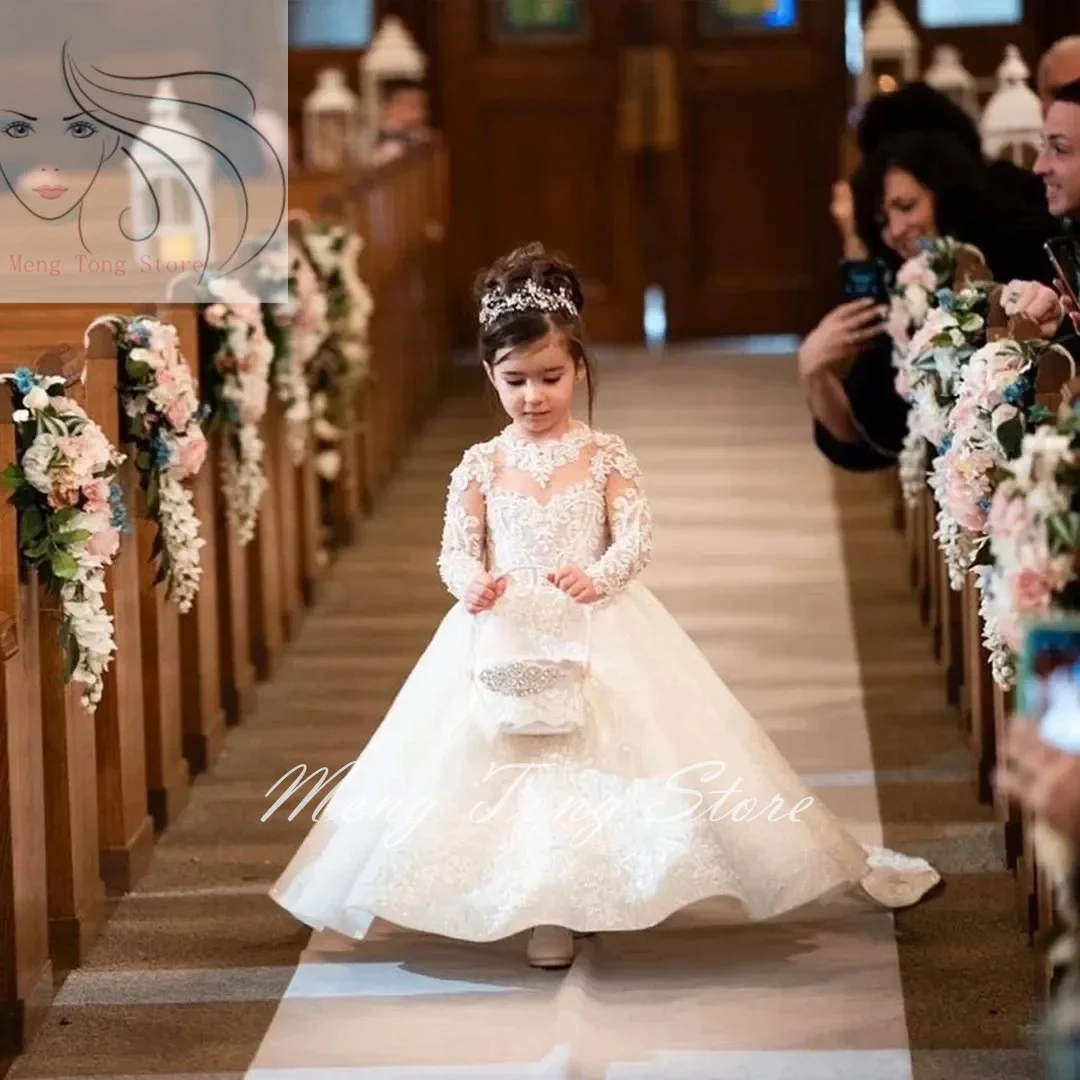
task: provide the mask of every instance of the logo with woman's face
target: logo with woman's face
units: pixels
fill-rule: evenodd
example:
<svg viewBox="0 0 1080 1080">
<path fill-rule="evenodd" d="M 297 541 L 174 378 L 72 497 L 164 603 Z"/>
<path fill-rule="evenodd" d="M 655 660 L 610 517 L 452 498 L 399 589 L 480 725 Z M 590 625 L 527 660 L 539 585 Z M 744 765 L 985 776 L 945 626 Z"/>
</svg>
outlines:
<svg viewBox="0 0 1080 1080">
<path fill-rule="evenodd" d="M 116 153 L 121 137 L 95 120 L 92 113 L 79 109 L 65 113 L 58 101 L 49 106 L 39 98 L 34 102 L 0 102 L 0 173 L 15 196 L 30 213 L 43 220 L 57 220 L 78 206 L 89 191 L 105 163 Z"/>
<path fill-rule="evenodd" d="M 198 43 L 178 40 L 191 32 L 186 4 L 198 9 L 200 0 L 186 0 L 185 14 L 166 36 L 158 25 L 148 32 L 130 0 L 100 0 L 112 15 L 91 17 L 81 1 L 34 0 L 57 15 L 41 14 L 20 46 L 8 37 L 9 54 L 0 68 L 0 303 L 13 299 L 48 269 L 48 301 L 99 294 L 104 274 L 157 300 L 169 297 L 175 284 L 191 281 L 196 286 L 223 275 L 240 275 L 255 291 L 264 280 L 260 259 L 277 240 L 287 209 L 287 172 L 280 152 L 264 133 L 269 106 L 256 98 L 249 81 L 233 74 L 238 59 L 224 56 L 225 45 L 202 24 Z M 262 55 L 247 58 L 250 70 L 276 72 L 279 68 Z M 257 20 L 259 0 L 235 0 Z M 78 33 L 69 32 L 67 15 L 82 23 Z"/>
</svg>

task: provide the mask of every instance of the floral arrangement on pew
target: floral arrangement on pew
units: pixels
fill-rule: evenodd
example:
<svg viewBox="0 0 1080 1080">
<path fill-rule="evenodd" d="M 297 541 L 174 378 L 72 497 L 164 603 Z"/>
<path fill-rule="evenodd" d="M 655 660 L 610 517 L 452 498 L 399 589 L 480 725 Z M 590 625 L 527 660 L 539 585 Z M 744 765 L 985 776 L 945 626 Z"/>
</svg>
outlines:
<svg viewBox="0 0 1080 1080">
<path fill-rule="evenodd" d="M 165 583 L 168 595 L 183 614 L 191 610 L 202 577 L 200 523 L 194 508 L 192 492 L 183 484 L 198 474 L 206 457 L 207 441 L 200 425 L 202 413 L 191 371 L 180 352 L 177 329 L 151 316 L 106 315 L 94 321 L 86 332 L 103 323 L 115 331 L 121 371 L 119 390 L 124 419 L 124 440 L 136 444 L 135 462 L 146 499 L 146 517 L 158 527 L 151 557 L 159 561 L 155 583 Z"/>
<path fill-rule="evenodd" d="M 1078 560 L 1080 553 L 1080 404 L 1063 405 L 1053 422 L 1044 424 L 1023 436 L 1019 455 L 1005 467 L 1004 478 L 994 494 L 986 526 L 993 562 L 984 572 L 984 639 L 991 656 L 994 679 L 1007 688 L 1015 678 L 1015 657 L 1021 647 L 1025 622 L 1055 610 L 1075 610 L 1080 607 L 1080 582 Z"/>
<path fill-rule="evenodd" d="M 41 582 L 59 602 L 61 618 L 60 642 L 65 654 L 64 682 L 77 681 L 85 687 L 81 703 L 92 713 L 102 697 L 105 675 L 115 651 L 114 622 L 105 605 L 105 573 L 115 557 L 128 520 L 116 474 L 124 458 L 80 405 L 65 394 L 65 377 L 36 374 L 24 368 L 3 377 L 12 390 L 17 459 L 0 474 L 19 513 L 19 549 L 24 560 L 38 571 Z"/>
<path fill-rule="evenodd" d="M 272 379 L 275 392 L 285 408 L 286 436 L 294 463 L 300 464 L 305 453 L 311 417 L 310 366 L 330 332 L 327 295 L 294 229 L 290 227 L 287 248 L 265 255 L 261 270 L 264 275 L 275 273 L 287 278 L 289 299 L 286 303 L 266 305 L 266 329 L 274 348 Z"/>
<path fill-rule="evenodd" d="M 961 299 L 954 297 L 976 282 L 986 282 L 989 277 L 984 258 L 976 248 L 946 237 L 924 242 L 919 253 L 905 262 L 898 272 L 891 298 L 887 329 L 893 343 L 893 361 L 896 392 L 909 404 L 908 429 L 899 460 L 899 472 L 905 500 L 911 506 L 926 483 L 928 467 L 928 436 L 939 433 L 941 412 L 948 401 L 939 404 L 936 373 L 937 355 L 948 347 L 942 334 L 955 323 L 958 327 L 966 307 L 977 307 L 982 294 Z M 938 315 L 925 327 L 934 309 L 952 305 L 960 317 L 949 321 Z M 947 376 L 942 391 L 950 390 L 955 366 L 942 359 L 942 370 Z M 943 340 L 935 346 L 935 337 Z"/>
<path fill-rule="evenodd" d="M 267 485 L 263 465 L 265 447 L 258 429 L 267 407 L 273 346 L 267 336 L 260 302 L 239 283 L 224 276 L 209 282 L 202 318 L 210 338 L 210 347 L 202 351 L 201 383 L 212 429 L 223 432 L 222 480 L 227 512 L 243 546 L 254 537 L 260 501 Z"/>
<path fill-rule="evenodd" d="M 963 373 L 945 445 L 933 465 L 931 484 L 939 504 L 937 538 L 945 555 L 952 589 L 961 590 L 966 573 L 986 554 L 987 526 L 993 496 L 1010 461 L 1019 456 L 1024 435 L 1052 417 L 1050 410 L 1034 402 L 1035 380 L 1038 362 L 1050 344 L 1039 340 L 1020 341 L 1006 338 L 989 342 L 972 356 Z"/>
<path fill-rule="evenodd" d="M 330 333 L 314 360 L 311 373 L 313 426 L 317 447 L 316 467 L 323 480 L 333 481 L 341 467 L 340 443 L 353 421 L 357 391 L 371 375 L 370 368 L 369 329 L 374 303 L 371 293 L 358 274 L 358 260 L 364 246 L 359 235 L 341 226 L 314 222 L 299 213 L 296 217 L 302 228 L 302 242 L 327 298 Z"/>
</svg>

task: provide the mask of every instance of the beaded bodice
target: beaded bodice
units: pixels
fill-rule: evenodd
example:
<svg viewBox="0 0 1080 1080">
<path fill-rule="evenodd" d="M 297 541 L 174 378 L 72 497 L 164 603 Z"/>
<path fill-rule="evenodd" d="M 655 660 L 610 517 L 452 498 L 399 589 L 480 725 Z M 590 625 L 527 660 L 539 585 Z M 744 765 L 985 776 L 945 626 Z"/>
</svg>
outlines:
<svg viewBox="0 0 1080 1080">
<path fill-rule="evenodd" d="M 638 464 L 619 436 L 594 431 L 582 423 L 574 423 L 566 434 L 557 439 L 529 440 L 513 424 L 493 439 L 470 448 L 451 475 L 439 562 L 440 575 L 451 593 L 461 599 L 472 580 L 485 569 L 494 576 L 526 567 L 552 571 L 574 565 L 590 575 L 603 596 L 623 588 L 646 566 L 651 555 L 652 530 L 648 504 L 641 484 Z"/>
</svg>

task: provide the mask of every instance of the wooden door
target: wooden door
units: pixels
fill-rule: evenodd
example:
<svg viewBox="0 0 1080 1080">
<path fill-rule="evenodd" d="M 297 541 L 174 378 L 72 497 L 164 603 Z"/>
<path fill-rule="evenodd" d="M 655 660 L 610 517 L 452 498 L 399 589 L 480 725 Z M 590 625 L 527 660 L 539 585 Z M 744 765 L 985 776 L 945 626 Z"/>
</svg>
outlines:
<svg viewBox="0 0 1080 1080">
<path fill-rule="evenodd" d="M 475 336 L 475 307 L 470 298 L 474 273 L 518 245 L 537 239 L 569 256 L 582 271 L 587 298 L 586 321 L 594 341 L 633 342 L 642 340 L 645 276 L 640 242 L 641 170 L 632 117 L 620 116 L 625 53 L 643 29 L 641 0 L 442 0 L 437 4 L 443 115 L 451 153 L 453 294 L 459 341 L 468 341 Z"/>
<path fill-rule="evenodd" d="M 775 16 L 743 20 L 729 15 L 755 8 L 748 0 L 655 0 L 655 38 L 672 57 L 679 116 L 675 145 L 658 152 L 656 213 L 660 215 L 666 251 L 659 271 L 666 296 L 669 338 L 695 339 L 721 336 L 806 332 L 836 297 L 836 276 L 828 273 L 840 251 L 828 210 L 845 110 L 847 74 L 844 49 L 844 3 L 834 0 L 755 0 L 758 10 L 772 11 Z"/>
</svg>

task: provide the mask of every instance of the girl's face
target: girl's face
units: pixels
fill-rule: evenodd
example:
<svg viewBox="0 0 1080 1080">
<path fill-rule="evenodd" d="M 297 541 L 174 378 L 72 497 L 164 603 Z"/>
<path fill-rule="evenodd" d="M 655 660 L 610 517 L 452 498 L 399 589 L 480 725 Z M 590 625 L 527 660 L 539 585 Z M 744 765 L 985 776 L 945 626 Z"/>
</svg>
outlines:
<svg viewBox="0 0 1080 1080">
<path fill-rule="evenodd" d="M 574 392 L 577 384 L 584 380 L 585 371 L 571 356 L 560 333 L 553 332 L 531 345 L 518 347 L 486 369 L 506 413 L 530 435 L 558 434 L 569 422 Z"/>
<path fill-rule="evenodd" d="M 6 79 L 0 93 L 0 174 L 25 208 L 40 219 L 51 220 L 60 218 L 77 206 L 90 188 L 103 164 L 116 150 L 120 137 L 78 106 L 66 92 L 51 93 L 36 84 L 30 92 L 19 94 L 17 85 Z"/>
<path fill-rule="evenodd" d="M 934 194 L 907 171 L 891 167 L 885 175 L 881 213 L 882 227 L 882 237 L 885 243 L 903 259 L 908 259 L 918 254 L 920 240 L 936 238 L 937 234 Z"/>
</svg>

